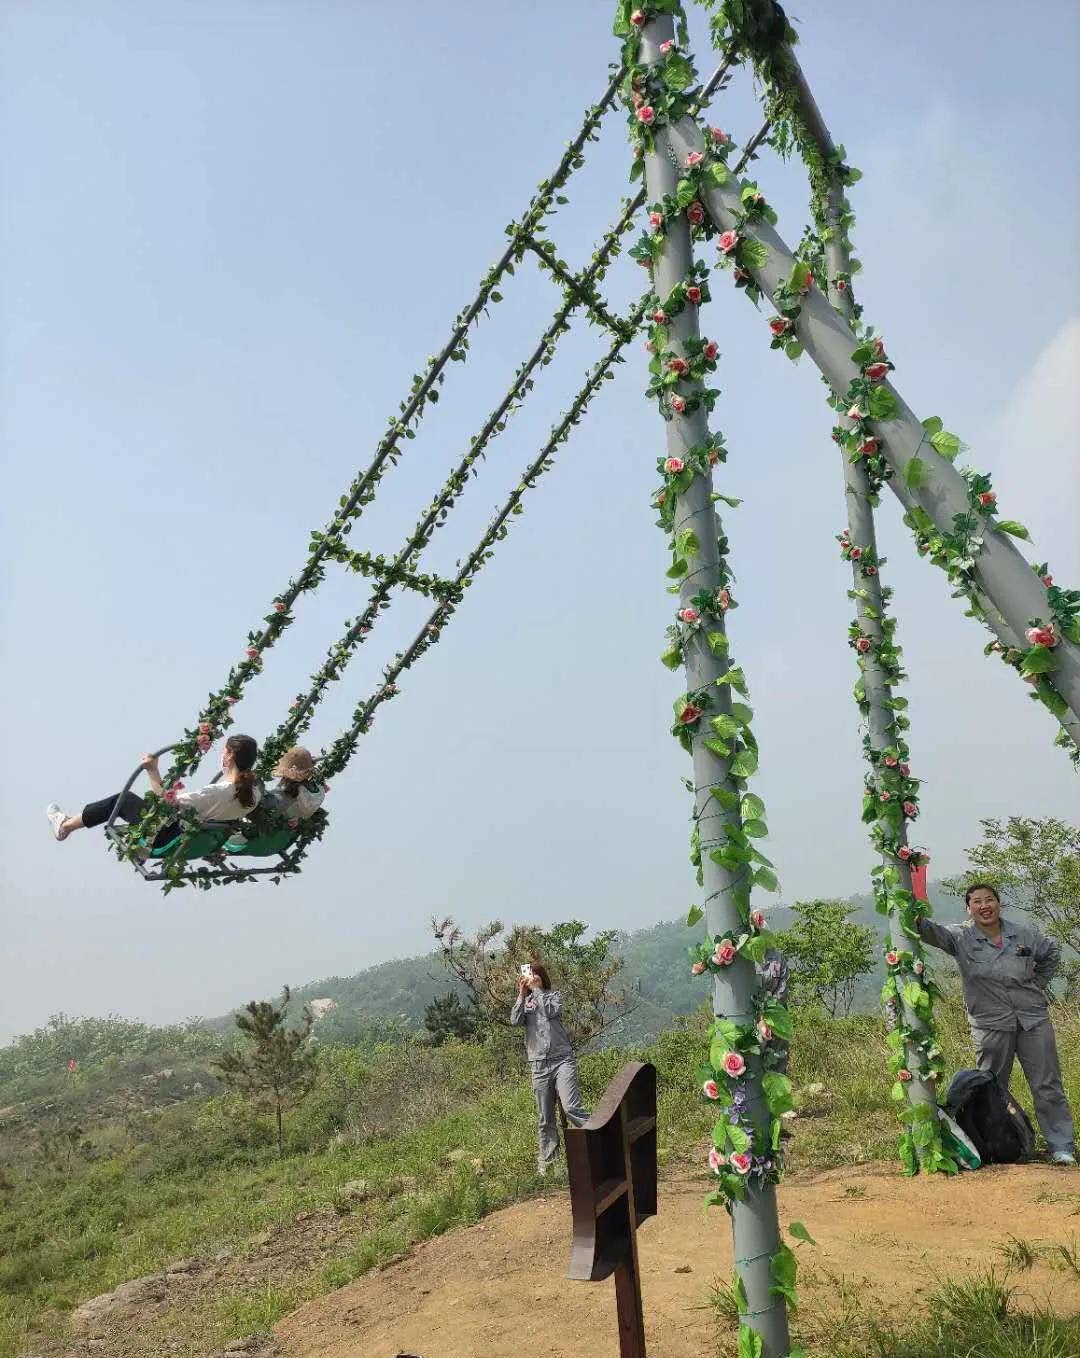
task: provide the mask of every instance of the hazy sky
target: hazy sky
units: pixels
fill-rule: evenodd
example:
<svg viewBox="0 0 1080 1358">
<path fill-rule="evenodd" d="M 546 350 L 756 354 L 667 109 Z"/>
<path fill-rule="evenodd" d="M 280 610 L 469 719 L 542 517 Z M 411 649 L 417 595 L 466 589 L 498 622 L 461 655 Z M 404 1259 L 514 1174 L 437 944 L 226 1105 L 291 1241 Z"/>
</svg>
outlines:
<svg viewBox="0 0 1080 1358">
<path fill-rule="evenodd" d="M 684 756 L 667 733 L 679 681 L 657 662 L 673 601 L 664 591 L 665 545 L 647 503 L 664 437 L 636 345 L 435 649 L 412 673 L 331 795 L 332 829 L 295 882 L 162 896 L 105 853 L 99 832 L 54 845 L 42 812 L 52 798 L 71 810 L 119 788 L 141 751 L 173 739 L 224 675 L 390 417 L 503 243 L 503 233 L 602 91 L 616 50 L 607 3 L 377 5 L 359 0 L 11 1 L 0 7 L 0 245 L 4 738 L 0 1038 L 31 1027 L 58 1010 L 174 1019 L 426 948 L 432 914 L 638 927 L 682 913 L 693 898 Z M 865 316 L 884 332 L 905 399 L 960 434 L 1062 583 L 1080 581 L 1078 179 L 1076 154 L 1080 15 L 1071 0 L 1032 0 L 1019 41 L 1014 5 L 918 2 L 885 8 L 837 0 L 804 17 L 802 60 L 829 123 L 865 176 L 854 191 Z M 766 323 L 720 275 L 703 324 L 723 349 L 715 423 L 733 450 L 720 487 L 746 503 L 727 517 L 740 603 L 730 633 L 752 687 L 775 857 L 787 899 L 865 889 L 872 856 L 858 817 L 862 770 L 847 637 L 849 576 L 833 538 L 844 524 L 840 474 L 817 370 L 769 351 Z M 980 655 L 985 636 L 912 549 L 890 496 L 880 520 L 910 677 L 913 765 L 925 782 L 920 833 L 938 874 L 959 868 L 984 816 L 1023 813 L 1078 818 L 1080 784 L 1015 675 Z M 560 298 L 527 264 L 446 382 L 445 397 L 353 533 L 353 545 L 392 551 L 507 385 Z M 445 571 L 471 544 L 607 342 L 586 327 L 569 338 L 428 554 Z M 238 709 L 238 728 L 262 736 L 367 594 L 363 580 L 331 574 Z M 552 230 L 566 258 L 581 264 L 617 211 L 629 164 L 621 115 L 610 117 Z M 326 742 L 422 615 L 408 599 L 382 622 L 310 735 Z M 807 216 L 804 178 L 768 154 L 758 172 L 792 244 Z M 744 140 L 760 123 L 745 76 L 714 104 L 710 119 Z M 620 260 L 608 292 L 622 306 L 642 287 L 642 271 Z M 712 69 L 701 13 L 694 10 L 698 65 Z"/>
</svg>

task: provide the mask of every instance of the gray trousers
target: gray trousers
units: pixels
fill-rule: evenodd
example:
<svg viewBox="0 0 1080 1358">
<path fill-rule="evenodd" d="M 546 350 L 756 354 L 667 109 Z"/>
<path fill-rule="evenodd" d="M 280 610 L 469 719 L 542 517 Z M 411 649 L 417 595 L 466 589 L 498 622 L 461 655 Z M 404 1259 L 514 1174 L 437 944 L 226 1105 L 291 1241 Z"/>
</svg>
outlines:
<svg viewBox="0 0 1080 1358">
<path fill-rule="evenodd" d="M 1064 1090 L 1052 1024 L 1048 1019 L 1028 1031 L 1019 1026 L 1011 1030 L 972 1029 L 978 1069 L 992 1072 L 1003 1089 L 1008 1090 L 1014 1059 L 1018 1057 L 1032 1094 L 1036 1116 L 1050 1151 L 1074 1151 L 1074 1128 L 1069 1105 Z"/>
<path fill-rule="evenodd" d="M 546 1164 L 558 1157 L 559 1139 L 556 1115 L 556 1095 L 563 1108 L 567 1121 L 578 1127 L 592 1115 L 583 1105 L 575 1059 L 571 1057 L 533 1061 L 532 1083 L 538 1111 L 539 1164 Z"/>
</svg>

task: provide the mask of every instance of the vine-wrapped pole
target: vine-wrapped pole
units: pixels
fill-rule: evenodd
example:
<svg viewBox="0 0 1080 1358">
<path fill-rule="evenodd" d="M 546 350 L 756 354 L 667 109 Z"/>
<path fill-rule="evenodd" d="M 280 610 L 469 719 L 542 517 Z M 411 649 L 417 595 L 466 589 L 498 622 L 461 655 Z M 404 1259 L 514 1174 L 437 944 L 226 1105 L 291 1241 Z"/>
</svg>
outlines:
<svg viewBox="0 0 1080 1358">
<path fill-rule="evenodd" d="M 967 484 L 951 462 L 934 449 L 922 424 L 888 380 L 879 384 L 891 413 L 872 421 L 882 445 L 883 456 L 895 474 L 889 484 L 903 478 L 910 462 L 918 456 L 928 469 L 928 478 L 911 496 L 913 503 L 927 514 L 938 532 L 948 535 L 953 529 L 953 517 L 971 512 Z M 988 523 L 974 568 L 977 585 L 1017 637 L 1025 634 L 1031 618 L 1042 618 L 1047 612 L 1045 588 L 1009 537 Z M 812 288 L 803 298 L 796 328 L 797 339 L 840 399 L 864 376 L 852 357 L 852 335 L 844 319 L 837 315 L 820 289 Z M 757 285 L 768 298 L 790 278 L 796 257 L 777 231 L 764 220 L 743 229 L 765 248 L 765 258 L 748 269 Z M 1080 717 L 1080 648 L 1063 637 L 1054 650 L 1053 685 L 1075 716 Z M 722 185 L 705 188 L 702 201 L 710 218 L 722 231 L 733 227 L 743 214 L 740 184 L 732 178 Z M 692 152 L 702 153 L 706 142 L 696 122 L 688 116 L 660 130 L 657 136 L 681 165 Z"/>
<path fill-rule="evenodd" d="M 748 868 L 731 871 L 711 859 L 710 850 L 723 850 L 729 842 L 723 826 L 729 824 L 741 830 L 739 789 L 728 760 L 711 751 L 700 736 L 693 738 L 695 820 L 699 834 L 707 929 L 711 937 L 744 928 L 735 893 L 748 890 Z M 790 1351 L 786 1306 L 783 1296 L 771 1295 L 770 1259 L 781 1246 L 775 1185 L 764 1183 L 731 1204 L 736 1267 L 746 1291 L 744 1321 L 762 1337 L 764 1358 L 781 1358 Z M 675 537 L 690 530 L 699 543 L 693 565 L 680 580 L 680 600 L 685 607 L 700 593 L 718 594 L 724 587 L 718 548 L 719 525 L 713 502 L 711 475 L 696 475 L 677 503 Z M 730 653 L 715 654 L 700 631 L 684 642 L 687 693 L 707 690 L 716 712 L 731 717 L 730 688 L 716 682 L 733 667 Z M 713 1014 L 737 1024 L 753 1024 L 757 1017 L 753 999 L 758 985 L 753 963 L 741 957 L 713 978 Z M 681 215 L 665 223 L 666 246 L 654 265 L 654 291 L 663 300 L 692 273 L 693 255 L 688 221 Z M 701 407 L 666 422 L 668 457 L 686 460 L 693 448 L 707 443 L 710 437 L 706 410 Z M 678 176 L 670 158 L 660 149 L 645 151 L 644 172 L 649 202 L 674 194 Z M 644 64 L 660 61 L 660 44 L 674 40 L 673 18 L 657 14 L 642 27 L 640 61 Z M 687 355 L 687 341 L 698 338 L 697 308 L 687 307 L 670 319 L 669 342 L 677 354 Z M 754 1121 L 768 1123 L 759 1062 L 747 1061 L 748 1112 Z M 710 790 L 718 786 L 727 790 L 734 805 L 727 810 Z"/>
<path fill-rule="evenodd" d="M 849 542 L 856 546 L 857 555 L 849 555 L 859 630 L 872 644 L 861 660 L 862 680 L 869 748 L 880 759 L 898 744 L 897 714 L 890 674 L 880 659 L 882 644 L 887 640 L 883 627 L 887 604 L 880 572 L 872 489 L 865 466 L 840 446 Z M 824 242 L 827 294 L 831 304 L 850 326 L 852 322 L 852 290 L 837 288 L 837 280 L 851 277 L 850 255 L 841 221 L 845 206 L 843 184 L 836 170 L 830 173 L 823 207 L 828 229 Z M 937 1101 L 933 1074 L 926 1071 L 918 1045 L 910 1039 L 905 1042 L 905 1068 L 911 1075 L 904 1092 L 910 1105 L 925 1105 L 937 1120 Z M 889 950 L 894 956 L 921 949 L 906 933 L 901 912 L 894 908 L 888 911 Z M 929 1028 L 898 987 L 896 994 L 906 1029 L 927 1036 Z M 912 893 L 911 865 L 882 850 L 882 866 L 898 872 L 902 891 Z M 909 846 L 906 815 L 892 833 L 901 848 Z M 820 118 L 820 128 L 827 144 L 821 147 L 826 158 L 835 150 Z M 873 796 L 883 791 L 877 778 L 871 778 Z M 866 559 L 875 563 L 870 574 L 864 564 Z"/>
</svg>

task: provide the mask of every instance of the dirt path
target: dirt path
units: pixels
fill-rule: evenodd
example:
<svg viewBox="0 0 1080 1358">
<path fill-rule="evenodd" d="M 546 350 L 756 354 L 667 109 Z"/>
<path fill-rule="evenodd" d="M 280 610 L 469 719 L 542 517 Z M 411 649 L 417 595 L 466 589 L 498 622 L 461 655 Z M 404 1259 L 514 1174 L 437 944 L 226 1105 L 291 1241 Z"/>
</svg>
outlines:
<svg viewBox="0 0 1080 1358">
<path fill-rule="evenodd" d="M 433 1358 L 518 1358 L 522 1352 L 542 1351 L 547 1358 L 617 1358 L 613 1283 L 573 1283 L 565 1278 L 570 1239 L 569 1207 L 565 1196 L 553 1196 L 500 1211 L 474 1227 L 427 1242 L 404 1259 L 305 1306 L 279 1323 L 276 1332 L 286 1358 L 396 1358 L 400 1353 Z M 1080 1171 L 1034 1165 L 987 1169 L 950 1180 L 935 1178 L 900 1179 L 892 1166 L 867 1166 L 785 1181 L 781 1193 L 782 1221 L 803 1220 L 819 1244 L 801 1249 L 803 1316 L 821 1307 L 834 1307 L 843 1291 L 855 1288 L 865 1297 L 888 1297 L 891 1306 L 924 1290 L 927 1280 L 1005 1268 L 1001 1247 L 1013 1237 L 1035 1244 L 1080 1246 Z M 706 1301 L 712 1280 L 731 1276 L 731 1244 L 727 1219 L 721 1209 L 704 1210 L 701 1178 L 678 1175 L 662 1180 L 659 1214 L 640 1229 L 639 1244 L 650 1358 L 699 1358 L 712 1350 L 714 1320 Z M 1041 1260 L 1010 1278 L 1020 1299 L 1052 1300 L 1058 1314 L 1080 1313 L 1080 1281 L 1073 1270 Z"/>
</svg>

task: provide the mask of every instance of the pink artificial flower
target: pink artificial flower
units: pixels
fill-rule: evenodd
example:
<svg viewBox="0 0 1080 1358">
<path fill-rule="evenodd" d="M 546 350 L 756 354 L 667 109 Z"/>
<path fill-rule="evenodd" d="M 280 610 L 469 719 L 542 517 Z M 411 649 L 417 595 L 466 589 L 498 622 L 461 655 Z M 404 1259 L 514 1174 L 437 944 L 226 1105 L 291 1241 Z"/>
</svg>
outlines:
<svg viewBox="0 0 1080 1358">
<path fill-rule="evenodd" d="M 665 56 L 673 50 L 674 46 L 674 41 L 670 39 L 662 43 L 659 48 L 659 52 Z"/>
<path fill-rule="evenodd" d="M 897 852 L 897 857 L 901 860 L 907 862 L 912 856 L 912 849 L 907 846 L 902 846 Z"/>
<path fill-rule="evenodd" d="M 667 366 L 669 371 L 673 372 L 681 376 L 688 372 L 689 366 L 684 358 L 678 357 L 674 357 L 668 361 Z"/>
<path fill-rule="evenodd" d="M 1025 637 L 1030 645 L 1040 645 L 1051 648 L 1057 644 L 1057 637 L 1053 627 L 1033 627 L 1025 630 Z"/>
<path fill-rule="evenodd" d="M 872 436 L 868 436 L 860 445 L 858 451 L 865 456 L 870 456 L 876 454 L 878 450 L 878 441 L 876 437 Z"/>
<path fill-rule="evenodd" d="M 717 127 L 711 127 L 709 130 L 714 140 L 722 145 L 726 145 L 730 143 L 730 137 L 721 129 Z"/>
<path fill-rule="evenodd" d="M 635 10 L 630 16 L 630 23 L 637 27 L 643 27 L 647 21 L 647 17 L 644 12 L 640 10 Z"/>
<path fill-rule="evenodd" d="M 906 763 L 900 763 L 899 768 L 901 773 L 904 777 L 908 777 L 910 774 L 910 765 Z"/>
<path fill-rule="evenodd" d="M 661 309 L 659 309 L 652 313 L 651 319 L 655 324 L 662 325 L 666 323 L 668 319 L 665 312 Z"/>
<path fill-rule="evenodd" d="M 865 418 L 857 403 L 851 406 L 846 413 L 847 417 L 848 418 L 855 421 L 861 420 Z"/>
<path fill-rule="evenodd" d="M 731 605 L 731 598 L 730 593 L 726 588 L 722 588 L 717 594 L 717 606 L 721 612 L 727 611 Z"/>
<path fill-rule="evenodd" d="M 885 349 L 882 337 L 878 337 L 873 341 L 874 353 L 879 358 L 883 358 L 885 355 Z"/>
<path fill-rule="evenodd" d="M 716 945 L 712 959 L 719 965 L 726 966 L 731 964 L 737 956 L 737 949 L 730 939 L 725 939 Z"/>
<path fill-rule="evenodd" d="M 636 118 L 643 124 L 647 126 L 651 125 L 654 121 L 655 117 L 655 109 L 650 105 L 644 104 L 636 110 Z"/>
<path fill-rule="evenodd" d="M 163 798 L 165 802 L 171 805 L 175 805 L 178 800 L 178 794 L 175 787 L 169 787 L 163 794 Z"/>
<path fill-rule="evenodd" d="M 918 808 L 916 804 L 909 801 L 905 801 L 902 806 L 905 816 L 911 819 L 915 818 L 918 814 Z"/>
<path fill-rule="evenodd" d="M 864 568 L 864 572 L 867 576 L 872 577 L 877 575 L 877 567 L 870 565 Z"/>
<path fill-rule="evenodd" d="M 750 1154 L 746 1153 L 733 1153 L 730 1158 L 730 1162 L 732 1166 L 740 1175 L 744 1175 L 748 1174 L 752 1166 L 752 1158 Z"/>
<path fill-rule="evenodd" d="M 750 916 L 750 920 L 753 926 L 757 929 L 764 929 L 766 925 L 765 917 L 761 911 L 753 911 Z"/>
<path fill-rule="evenodd" d="M 210 737 L 207 735 L 200 734 L 197 738 L 196 744 L 201 752 L 204 753 L 208 751 L 212 743 Z"/>
<path fill-rule="evenodd" d="M 884 803 L 888 803 L 891 799 L 891 793 L 888 791 L 884 791 L 879 794 L 879 800 Z"/>
<path fill-rule="evenodd" d="M 897 1074 L 900 1081 L 904 1083 L 910 1082 L 912 1078 L 912 1075 L 910 1071 L 906 1069 L 900 1069 Z"/>
<path fill-rule="evenodd" d="M 699 304 L 702 296 L 700 287 L 695 285 L 687 286 L 685 294 L 687 301 L 695 305 Z"/>
<path fill-rule="evenodd" d="M 889 369 L 887 364 L 883 362 L 874 362 L 867 366 L 865 370 L 865 374 L 870 380 L 875 381 L 880 380 L 885 377 Z"/>
<path fill-rule="evenodd" d="M 670 399 L 670 403 L 673 410 L 676 414 L 681 414 L 685 411 L 686 403 L 685 399 L 677 395 L 673 395 Z"/>
<path fill-rule="evenodd" d="M 1053 579 L 1052 575 L 1048 575 L 1041 577 L 1043 583 L 1045 587 L 1050 588 L 1053 584 Z"/>
<path fill-rule="evenodd" d="M 736 283 L 744 283 L 749 281 L 751 276 L 749 272 L 737 266 L 733 272 L 733 276 Z"/>
<path fill-rule="evenodd" d="M 638 264 L 652 271 L 654 261 L 649 257 L 642 257 L 637 260 Z"/>
<path fill-rule="evenodd" d="M 718 240 L 718 246 L 722 253 L 729 255 L 737 248 L 740 239 L 736 230 L 727 230 L 721 234 Z"/>
<path fill-rule="evenodd" d="M 430 622 L 427 626 L 427 630 L 429 634 L 433 635 L 437 635 L 439 630 L 438 626 Z"/>
<path fill-rule="evenodd" d="M 667 490 L 662 490 L 658 493 L 656 502 L 658 506 L 662 506 L 666 502 L 667 496 Z"/>
<path fill-rule="evenodd" d="M 669 474 L 678 474 L 684 470 L 685 464 L 683 460 L 677 457 L 670 457 L 665 460 L 663 466 L 665 472 Z"/>
<path fill-rule="evenodd" d="M 711 1100 L 718 1100 L 720 1096 L 720 1090 L 718 1085 L 715 1080 L 709 1079 L 702 1084 L 702 1090 L 705 1096 Z"/>
<path fill-rule="evenodd" d="M 656 353 L 655 343 L 651 340 L 647 340 L 644 345 L 646 352 L 652 353 Z"/>
<path fill-rule="evenodd" d="M 791 329 L 792 325 L 790 318 L 784 317 L 775 317 L 769 320 L 769 328 L 773 335 L 778 337 L 781 336 Z"/>
<path fill-rule="evenodd" d="M 727 1051 L 722 1060 L 722 1068 L 725 1074 L 731 1077 L 738 1077 L 745 1073 L 746 1067 L 745 1061 L 741 1054 L 735 1051 Z"/>
<path fill-rule="evenodd" d="M 281 614 L 287 611 L 287 606 L 284 601 L 276 600 L 274 603 L 274 609 Z"/>
<path fill-rule="evenodd" d="M 681 711 L 678 719 L 680 724 L 684 725 L 688 725 L 692 724 L 698 720 L 702 713 L 702 709 L 691 703 L 687 703 Z"/>
<path fill-rule="evenodd" d="M 297 828 L 299 821 L 297 818 L 293 818 L 287 821 L 288 828 L 293 829 Z"/>
<path fill-rule="evenodd" d="M 720 455 L 718 450 L 714 448 L 709 448 L 707 455 L 708 462 L 710 466 L 715 466 L 719 461 Z"/>
<path fill-rule="evenodd" d="M 705 343 L 702 350 L 703 355 L 708 362 L 716 359 L 718 352 L 718 346 L 716 342 L 710 340 Z"/>
<path fill-rule="evenodd" d="M 664 219 L 662 214 L 658 211 L 651 211 L 649 214 L 649 221 L 651 226 L 655 229 L 660 229 L 663 225 Z"/>
<path fill-rule="evenodd" d="M 895 950 L 890 950 L 885 954 L 885 959 L 889 966 L 893 966 L 897 965 L 899 958 L 898 954 Z"/>
<path fill-rule="evenodd" d="M 209 734 L 211 730 L 210 724 L 207 722 L 200 722 L 198 728 L 199 733 L 204 734 Z"/>
<path fill-rule="evenodd" d="M 705 212 L 703 206 L 699 201 L 695 200 L 689 204 L 686 210 L 686 215 L 689 222 L 695 226 L 703 224 L 705 217 Z"/>
<path fill-rule="evenodd" d="M 913 965 L 913 969 L 915 973 L 921 976 L 925 971 L 925 963 L 920 960 L 916 960 Z"/>
<path fill-rule="evenodd" d="M 990 491 L 986 491 L 977 496 L 978 502 L 981 507 L 988 507 L 993 506 L 996 502 L 996 492 Z"/>
<path fill-rule="evenodd" d="M 235 705 L 240 699 L 236 696 L 230 696 L 226 699 L 229 705 Z"/>
<path fill-rule="evenodd" d="M 756 1025 L 759 1036 L 765 1042 L 770 1042 L 773 1038 L 773 1031 L 770 1026 L 766 1023 L 764 1019 L 760 1019 Z"/>
<path fill-rule="evenodd" d="M 859 637 L 856 643 L 856 648 L 859 653 L 866 654 L 871 648 L 871 642 L 869 638 L 865 637 Z"/>
<path fill-rule="evenodd" d="M 896 767 L 898 763 L 896 756 L 886 755 L 884 759 L 886 766 L 891 767 Z"/>
<path fill-rule="evenodd" d="M 693 963 L 691 970 L 692 975 L 700 975 L 704 973 L 706 969 L 706 964 L 700 960 Z"/>
<path fill-rule="evenodd" d="M 711 1148 L 708 1154 L 708 1164 L 710 1169 L 718 1175 L 726 1162 L 725 1156 L 715 1148 Z"/>
<path fill-rule="evenodd" d="M 693 168 L 704 160 L 704 153 L 697 151 L 692 151 L 687 155 L 686 162 L 687 168 Z"/>
<path fill-rule="evenodd" d="M 861 548 L 857 546 L 853 546 L 850 550 L 850 558 L 854 561 L 859 561 L 861 558 L 863 553 Z"/>
<path fill-rule="evenodd" d="M 699 621 L 700 615 L 696 609 L 691 607 L 686 607 L 679 610 L 678 615 L 679 619 L 685 623 L 691 624 Z"/>
<path fill-rule="evenodd" d="M 847 282 L 841 279 L 837 281 L 836 286 L 837 290 L 841 293 L 846 292 L 847 288 Z"/>
<path fill-rule="evenodd" d="M 254 659 L 258 657 L 259 651 L 254 647 L 248 647 L 246 653 L 248 658 Z"/>
</svg>

